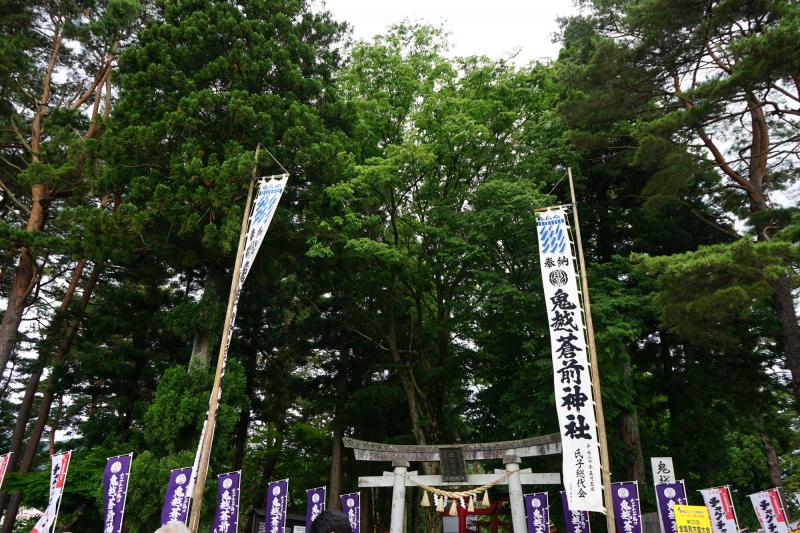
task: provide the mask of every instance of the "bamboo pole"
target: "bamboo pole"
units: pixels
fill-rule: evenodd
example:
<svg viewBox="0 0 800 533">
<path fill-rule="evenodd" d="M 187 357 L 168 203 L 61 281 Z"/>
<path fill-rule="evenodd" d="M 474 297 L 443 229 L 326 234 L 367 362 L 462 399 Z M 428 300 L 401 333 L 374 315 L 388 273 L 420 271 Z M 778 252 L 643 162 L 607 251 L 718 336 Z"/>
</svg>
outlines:
<svg viewBox="0 0 800 533">
<path fill-rule="evenodd" d="M 604 495 L 604 502 L 606 509 L 606 520 L 608 533 L 616 533 L 611 491 L 610 468 L 605 424 L 595 340 L 588 288 L 588 283 L 575 193 L 572 175 L 571 166 L 567 168 L 575 232 L 575 237 L 581 281 L 588 345 L 588 352 L 591 372 L 593 399 L 595 404 L 600 450 L 600 457 Z"/>
<path fill-rule="evenodd" d="M 249 218 L 250 214 L 259 153 L 261 148 L 260 143 L 256 148 L 254 162 L 242 221 L 238 246 L 230 289 L 228 303 L 218 357 L 214 381 L 210 397 L 206 428 L 202 436 L 200 456 L 192 500 L 191 512 L 189 519 L 189 529 L 194 533 L 198 533 L 200 522 L 200 514 L 202 507 L 202 501 L 212 446 L 218 405 L 221 394 L 220 390 L 226 355 L 233 316 L 233 310 L 239 287 L 241 266 L 245 249 Z"/>
</svg>

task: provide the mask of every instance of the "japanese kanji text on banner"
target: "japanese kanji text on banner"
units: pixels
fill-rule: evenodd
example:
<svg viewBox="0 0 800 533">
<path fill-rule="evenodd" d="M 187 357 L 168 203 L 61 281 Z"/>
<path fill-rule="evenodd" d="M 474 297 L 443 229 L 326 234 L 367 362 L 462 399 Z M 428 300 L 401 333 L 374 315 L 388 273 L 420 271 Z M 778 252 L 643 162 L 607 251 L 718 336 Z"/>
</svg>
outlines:
<svg viewBox="0 0 800 533">
<path fill-rule="evenodd" d="M 772 533 L 789 533 L 789 528 L 786 515 L 779 492 L 777 488 L 773 488 L 768 490 L 749 495 L 760 524 L 765 532 Z"/>
<path fill-rule="evenodd" d="M 579 296 L 577 273 L 568 235 L 566 215 L 562 207 L 536 212 L 540 254 L 540 262 L 549 324 L 554 373 L 556 404 L 562 443 L 564 486 L 570 508 L 575 511 L 605 512 L 603 503 L 601 470 L 598 439 L 587 350 L 586 335 Z"/>
<path fill-rule="evenodd" d="M 265 510 L 266 518 L 265 531 L 269 533 L 282 533 L 285 528 L 289 479 L 285 479 L 268 483 L 267 496 Z"/>
<path fill-rule="evenodd" d="M 549 530 L 549 501 L 548 494 L 544 492 L 542 493 L 526 494 L 523 499 L 527 517 L 527 527 L 528 533 L 547 533 Z"/>
<path fill-rule="evenodd" d="M 240 471 L 220 475 L 218 479 L 218 488 L 217 507 L 212 525 L 212 533 L 236 533 L 238 529 L 239 501 L 240 491 Z"/>
<path fill-rule="evenodd" d="M 132 458 L 132 454 L 125 455 L 108 458 L 103 476 L 104 515 L 103 522 L 103 533 L 121 533 L 130 471 Z"/>
<path fill-rule="evenodd" d="M 738 533 L 739 530 L 733 505 L 729 489 L 723 486 L 714 488 L 704 489 L 700 491 L 710 515 L 713 533 Z"/>
<path fill-rule="evenodd" d="M 51 459 L 51 466 L 50 489 L 48 504 L 45 511 L 31 530 L 31 533 L 39 533 L 50 532 L 55 524 L 60 506 L 72 451 L 69 451 L 61 454 L 53 455 Z"/>
<path fill-rule="evenodd" d="M 707 508 L 704 506 L 694 506 L 677 504 L 673 507 L 676 526 L 678 533 L 712 533 L 712 529 Z"/>
<path fill-rule="evenodd" d="M 360 492 L 356 492 L 354 493 L 344 494 L 340 496 L 340 501 L 342 509 L 346 516 L 351 527 L 353 533 L 360 533 Z"/>
<path fill-rule="evenodd" d="M 307 532 L 310 528 L 311 524 L 317 517 L 321 513 L 325 510 L 326 490 L 325 486 L 313 489 L 306 490 L 307 498 L 307 502 L 305 526 Z"/>
</svg>

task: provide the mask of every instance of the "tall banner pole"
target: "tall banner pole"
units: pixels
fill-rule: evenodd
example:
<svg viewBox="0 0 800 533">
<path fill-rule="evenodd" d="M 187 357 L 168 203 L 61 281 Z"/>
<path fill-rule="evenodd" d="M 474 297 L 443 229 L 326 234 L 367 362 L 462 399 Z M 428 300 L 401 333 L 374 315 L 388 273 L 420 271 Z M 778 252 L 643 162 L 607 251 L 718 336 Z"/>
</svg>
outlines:
<svg viewBox="0 0 800 533">
<path fill-rule="evenodd" d="M 201 508 L 213 440 L 222 377 L 225 364 L 225 356 L 227 349 L 233 315 L 234 305 L 239 286 L 241 267 L 244 254 L 248 227 L 248 221 L 250 214 L 259 153 L 261 148 L 260 143 L 256 149 L 252 175 L 250 180 L 246 202 L 241 226 L 240 235 L 227 308 L 213 386 L 210 397 L 206 429 L 202 436 L 199 464 L 194 487 L 189 523 L 190 530 L 194 533 L 198 533 L 199 529 Z"/>
<path fill-rule="evenodd" d="M 585 319 L 588 341 L 588 353 L 591 370 L 593 401 L 594 399 L 597 420 L 604 499 L 606 510 L 606 520 L 608 533 L 616 533 L 612 498 L 610 468 L 599 372 L 597 359 L 595 339 L 588 288 L 588 282 L 582 243 L 577 205 L 571 168 L 567 169 L 575 231 L 575 237 L 583 297 Z"/>
</svg>

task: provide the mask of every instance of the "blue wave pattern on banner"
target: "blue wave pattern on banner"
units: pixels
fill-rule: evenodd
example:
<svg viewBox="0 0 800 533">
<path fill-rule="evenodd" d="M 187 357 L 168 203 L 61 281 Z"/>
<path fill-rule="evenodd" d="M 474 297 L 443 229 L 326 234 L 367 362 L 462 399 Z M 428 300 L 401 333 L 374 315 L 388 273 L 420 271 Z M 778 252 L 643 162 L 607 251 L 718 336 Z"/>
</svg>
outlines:
<svg viewBox="0 0 800 533">
<path fill-rule="evenodd" d="M 567 243 L 564 233 L 565 229 L 562 219 L 557 218 L 553 220 L 548 220 L 549 216 L 536 222 L 539 227 L 539 239 L 542 253 L 547 254 L 561 254 L 565 252 Z"/>
</svg>

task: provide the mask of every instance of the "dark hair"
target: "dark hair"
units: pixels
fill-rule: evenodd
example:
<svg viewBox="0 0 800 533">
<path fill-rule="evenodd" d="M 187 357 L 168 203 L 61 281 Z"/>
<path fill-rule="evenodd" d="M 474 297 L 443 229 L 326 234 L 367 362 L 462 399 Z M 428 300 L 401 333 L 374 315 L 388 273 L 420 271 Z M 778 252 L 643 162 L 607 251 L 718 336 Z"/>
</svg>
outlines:
<svg viewBox="0 0 800 533">
<path fill-rule="evenodd" d="M 347 517 L 343 512 L 336 510 L 325 510 L 318 515 L 311 524 L 308 533 L 353 533 L 351 526 Z"/>
</svg>

